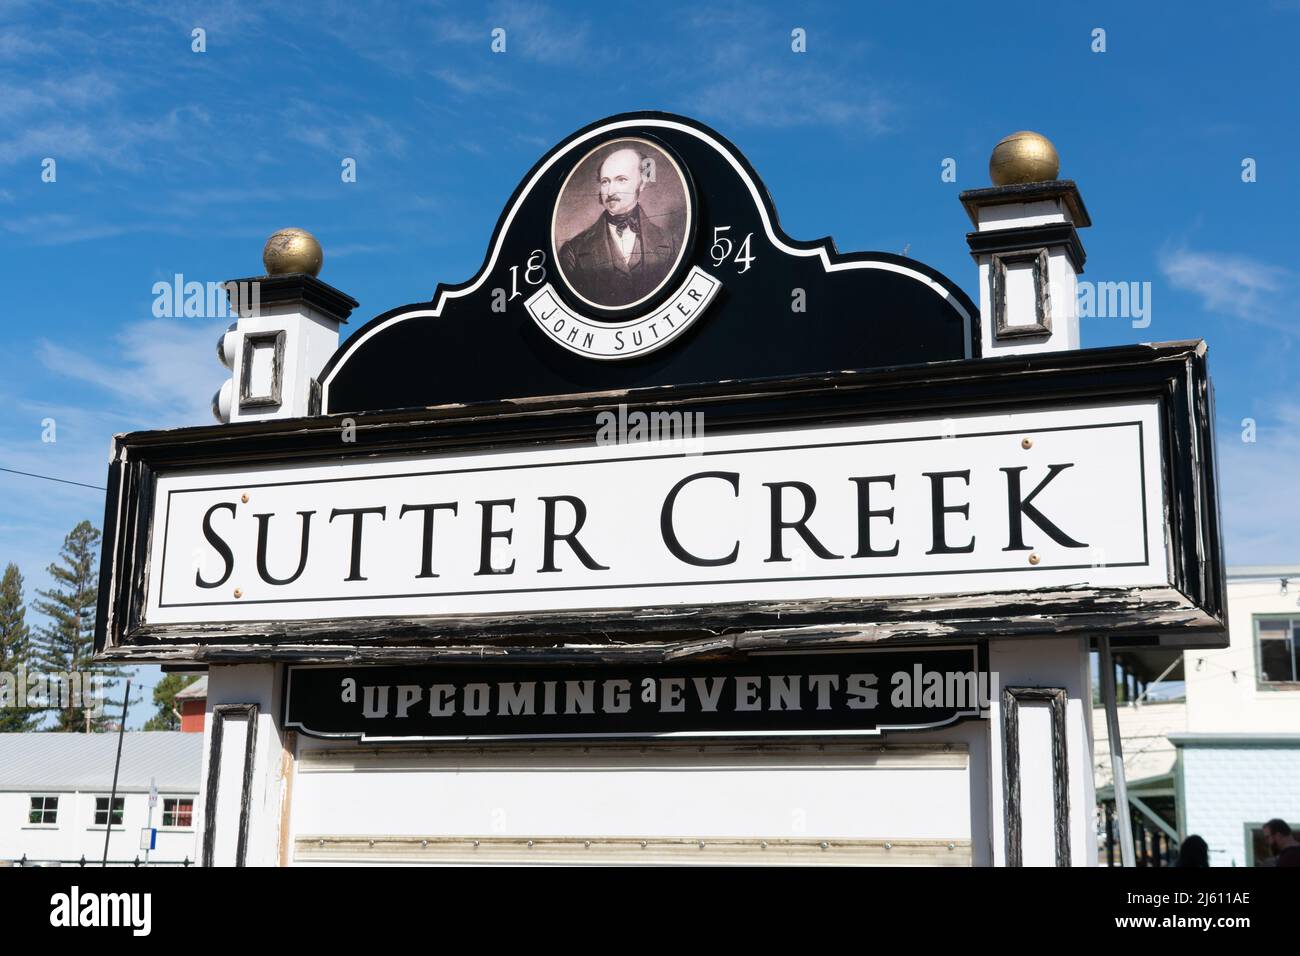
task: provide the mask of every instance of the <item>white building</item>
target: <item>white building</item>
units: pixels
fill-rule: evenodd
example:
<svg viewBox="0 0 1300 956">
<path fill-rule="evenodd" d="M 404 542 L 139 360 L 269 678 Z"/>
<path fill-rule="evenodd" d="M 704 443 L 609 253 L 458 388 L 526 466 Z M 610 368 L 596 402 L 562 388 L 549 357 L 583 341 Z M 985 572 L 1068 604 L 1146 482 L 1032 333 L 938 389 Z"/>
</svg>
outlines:
<svg viewBox="0 0 1300 956">
<path fill-rule="evenodd" d="M 1176 861 L 1179 842 L 1174 775 L 1176 751 L 1169 736 L 1187 730 L 1187 709 L 1185 700 L 1144 701 L 1136 705 L 1130 702 L 1120 706 L 1118 715 L 1122 744 L 1123 763 L 1132 815 L 1134 838 L 1139 865 L 1167 865 Z M 1098 822 L 1102 864 L 1118 865 L 1119 855 L 1114 815 L 1114 782 L 1104 707 L 1093 706 L 1094 741 L 1094 776 L 1100 808 Z"/>
<path fill-rule="evenodd" d="M 1187 702 L 1187 730 L 1169 735 L 1177 750 L 1176 770 L 1180 834 L 1200 834 L 1207 841 L 1213 866 L 1252 866 L 1268 858 L 1259 830 L 1268 819 L 1281 818 L 1300 827 L 1300 565 L 1230 568 L 1228 574 L 1229 647 L 1223 649 L 1188 651 L 1184 656 Z"/>
<path fill-rule="evenodd" d="M 118 734 L 37 732 L 0 734 L 0 862 L 75 865 L 83 859 L 96 865 L 103 859 L 118 742 Z M 202 761 L 202 734 L 175 732 L 127 732 L 123 740 L 108 849 L 109 863 L 130 864 L 146 855 L 141 848 L 141 832 L 150 820 L 149 798 L 151 783 L 156 784 L 158 799 L 152 814 L 152 826 L 158 830 L 156 846 L 149 854 L 149 863 L 177 864 L 196 861 L 195 815 Z"/>
</svg>

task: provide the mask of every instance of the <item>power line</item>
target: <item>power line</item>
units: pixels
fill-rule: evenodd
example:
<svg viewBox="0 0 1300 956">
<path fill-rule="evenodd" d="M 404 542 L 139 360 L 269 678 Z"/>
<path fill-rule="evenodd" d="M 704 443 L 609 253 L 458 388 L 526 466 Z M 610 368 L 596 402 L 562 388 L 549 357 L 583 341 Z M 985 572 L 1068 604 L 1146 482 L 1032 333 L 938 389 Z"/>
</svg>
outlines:
<svg viewBox="0 0 1300 956">
<path fill-rule="evenodd" d="M 17 475 L 36 478 L 46 480 L 82 487 L 94 490 L 107 491 L 105 487 L 97 486 L 41 474 L 31 473 L 8 468 L 0 467 L 0 472 L 4 472 Z"/>
</svg>

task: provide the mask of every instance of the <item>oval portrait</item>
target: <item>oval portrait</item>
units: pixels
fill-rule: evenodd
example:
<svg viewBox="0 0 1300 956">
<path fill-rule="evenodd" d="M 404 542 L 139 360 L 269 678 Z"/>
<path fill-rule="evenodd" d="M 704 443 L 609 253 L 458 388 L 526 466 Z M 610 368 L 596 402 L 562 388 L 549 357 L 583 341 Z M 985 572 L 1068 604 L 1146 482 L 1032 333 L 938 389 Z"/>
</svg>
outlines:
<svg viewBox="0 0 1300 956">
<path fill-rule="evenodd" d="M 557 196 L 550 230 L 554 260 L 569 291 L 585 304 L 604 311 L 631 310 L 652 301 L 677 275 L 692 237 L 693 213 L 687 175 L 677 161 L 659 144 L 637 137 L 626 137 L 605 142 L 582 157 L 570 171 Z"/>
</svg>

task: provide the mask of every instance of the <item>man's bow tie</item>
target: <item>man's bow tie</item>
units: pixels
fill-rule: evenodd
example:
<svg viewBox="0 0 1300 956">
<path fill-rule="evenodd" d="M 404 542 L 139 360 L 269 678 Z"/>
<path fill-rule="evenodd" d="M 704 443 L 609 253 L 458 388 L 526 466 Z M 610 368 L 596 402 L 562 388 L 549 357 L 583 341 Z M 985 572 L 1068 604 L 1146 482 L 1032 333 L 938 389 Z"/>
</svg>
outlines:
<svg viewBox="0 0 1300 956">
<path fill-rule="evenodd" d="M 635 211 L 621 216 L 610 216 L 610 220 L 616 230 L 617 235 L 621 237 L 626 229 L 630 229 L 634 233 L 639 234 L 639 216 Z"/>
</svg>

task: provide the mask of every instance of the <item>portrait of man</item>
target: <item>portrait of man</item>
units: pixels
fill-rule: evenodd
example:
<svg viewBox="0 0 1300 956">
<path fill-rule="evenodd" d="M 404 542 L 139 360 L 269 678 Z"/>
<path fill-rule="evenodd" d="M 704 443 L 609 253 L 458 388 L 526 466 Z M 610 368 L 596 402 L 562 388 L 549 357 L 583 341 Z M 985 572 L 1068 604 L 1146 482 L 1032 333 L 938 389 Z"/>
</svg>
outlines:
<svg viewBox="0 0 1300 956">
<path fill-rule="evenodd" d="M 579 161 L 560 190 L 551 233 L 558 266 L 570 289 L 585 302 L 607 309 L 629 308 L 653 297 L 672 276 L 682 258 L 690 221 L 689 203 L 683 174 L 665 153 L 647 141 L 627 139 L 601 146 Z"/>
</svg>

